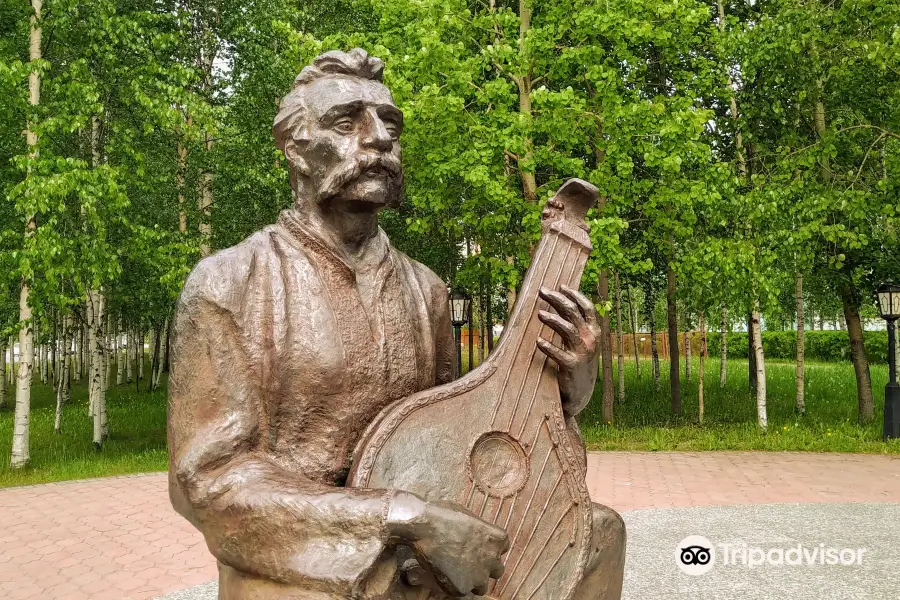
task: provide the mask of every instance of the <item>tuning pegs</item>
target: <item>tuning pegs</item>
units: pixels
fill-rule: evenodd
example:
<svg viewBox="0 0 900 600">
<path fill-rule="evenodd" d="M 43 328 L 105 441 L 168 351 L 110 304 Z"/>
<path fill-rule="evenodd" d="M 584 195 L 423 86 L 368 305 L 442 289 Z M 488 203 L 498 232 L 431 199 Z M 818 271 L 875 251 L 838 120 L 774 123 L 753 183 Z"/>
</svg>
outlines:
<svg viewBox="0 0 900 600">
<path fill-rule="evenodd" d="M 586 181 L 577 178 L 573 178 L 565 182 L 548 202 L 542 213 L 542 220 L 547 221 L 565 218 L 578 224 L 582 224 L 589 209 L 596 204 L 599 197 L 599 191 L 597 187 Z"/>
</svg>

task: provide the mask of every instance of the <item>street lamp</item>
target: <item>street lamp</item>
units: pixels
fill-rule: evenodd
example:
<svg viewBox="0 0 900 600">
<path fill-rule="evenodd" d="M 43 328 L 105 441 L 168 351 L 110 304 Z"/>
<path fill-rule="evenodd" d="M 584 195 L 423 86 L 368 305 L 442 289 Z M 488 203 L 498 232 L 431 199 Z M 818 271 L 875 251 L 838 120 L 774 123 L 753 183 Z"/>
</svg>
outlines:
<svg viewBox="0 0 900 600">
<path fill-rule="evenodd" d="M 457 363 L 460 373 L 462 368 L 461 343 L 461 328 L 467 323 L 468 319 L 471 297 L 463 291 L 458 289 L 453 289 L 450 294 L 449 299 L 450 304 L 451 322 L 455 331 L 457 351 Z"/>
<path fill-rule="evenodd" d="M 895 338 L 896 321 L 900 316 L 900 286 L 885 284 L 878 288 L 877 293 L 879 307 L 881 315 L 887 322 L 888 344 L 889 381 L 885 387 L 884 439 L 893 439 L 900 438 L 900 386 L 897 381 L 896 362 L 896 343 Z"/>
</svg>

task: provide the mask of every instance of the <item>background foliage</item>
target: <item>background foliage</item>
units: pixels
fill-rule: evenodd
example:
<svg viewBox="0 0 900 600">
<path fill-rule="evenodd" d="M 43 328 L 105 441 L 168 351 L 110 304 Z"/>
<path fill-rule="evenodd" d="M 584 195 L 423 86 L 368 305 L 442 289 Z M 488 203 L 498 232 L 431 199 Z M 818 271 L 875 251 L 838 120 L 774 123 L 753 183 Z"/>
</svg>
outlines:
<svg viewBox="0 0 900 600">
<path fill-rule="evenodd" d="M 286 164 L 269 133 L 279 101 L 303 66 L 325 49 L 361 46 L 386 61 L 385 81 L 405 115 L 406 203 L 383 216 L 382 224 L 398 247 L 429 266 L 448 282 L 476 294 L 479 325 L 501 320 L 529 263 L 543 205 L 564 180 L 579 176 L 599 186 L 604 200 L 588 214 L 594 248 L 582 286 L 608 318 L 604 340 L 611 357 L 615 330 L 696 330 L 746 330 L 751 313 L 762 313 L 762 355 L 797 360 L 797 307 L 806 308 L 805 327 L 843 321 L 846 332 L 809 332 L 806 356 L 824 360 L 853 359 L 860 421 L 874 419 L 868 360 L 885 361 L 885 336 L 860 331 L 874 315 L 873 292 L 879 282 L 900 279 L 900 7 L 896 0 L 604 0 L 315 0 L 46 0 L 41 18 L 30 24 L 33 8 L 21 0 L 0 0 L 0 277 L 0 340 L 22 330 L 19 290 L 28 285 L 38 348 L 73 348 L 90 320 L 85 300 L 93 291 L 104 297 L 105 318 L 93 326 L 110 353 L 114 331 L 163 336 L 183 279 L 202 255 L 238 242 L 292 204 Z M 672 353 L 671 410 L 680 411 L 679 355 Z M 41 26 L 41 59 L 29 60 L 29 33 Z M 731 333 L 729 353 L 746 357 L 746 335 Z M 40 102 L 28 102 L 28 74 L 40 74 Z M 606 420 L 613 421 L 611 369 L 602 401 Z M 36 134 L 36 146 L 26 146 L 24 130 Z M 710 352 L 718 352 L 718 335 L 709 334 Z"/>
</svg>

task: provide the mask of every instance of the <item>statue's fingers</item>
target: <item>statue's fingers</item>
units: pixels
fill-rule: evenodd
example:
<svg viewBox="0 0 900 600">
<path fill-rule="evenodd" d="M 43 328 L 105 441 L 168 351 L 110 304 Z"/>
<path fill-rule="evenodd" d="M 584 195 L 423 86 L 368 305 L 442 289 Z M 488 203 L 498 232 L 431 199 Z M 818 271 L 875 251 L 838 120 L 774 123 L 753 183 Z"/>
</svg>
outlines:
<svg viewBox="0 0 900 600">
<path fill-rule="evenodd" d="M 560 348 L 544 339 L 539 338 L 537 342 L 538 348 L 550 358 L 556 362 L 559 368 L 569 370 L 573 369 L 576 365 L 576 360 L 574 355 L 570 352 Z"/>
<path fill-rule="evenodd" d="M 554 308 L 559 315 L 577 327 L 585 323 L 585 319 L 576 303 L 571 300 L 559 292 L 551 290 L 543 286 L 539 291 L 540 297 L 546 301 Z"/>
<path fill-rule="evenodd" d="M 491 566 L 490 573 L 490 577 L 494 579 L 500 579 L 505 571 L 505 567 L 499 558 L 492 561 Z"/>
<path fill-rule="evenodd" d="M 538 316 L 540 321 L 560 335 L 568 348 L 573 348 L 577 346 L 581 340 L 579 333 L 575 326 L 571 323 L 558 315 L 547 311 L 539 311 Z"/>
<path fill-rule="evenodd" d="M 453 597 L 461 597 L 465 595 L 466 586 L 464 581 L 457 582 L 452 577 L 438 569 L 428 558 L 427 555 L 414 548 L 417 560 L 424 569 L 429 572 L 443 592 L 448 596 Z"/>
<path fill-rule="evenodd" d="M 563 294 L 577 305 L 579 310 L 587 323 L 592 325 L 596 323 L 597 317 L 597 312 L 594 303 L 586 296 L 579 291 L 566 285 L 561 285 L 560 290 Z"/>
</svg>

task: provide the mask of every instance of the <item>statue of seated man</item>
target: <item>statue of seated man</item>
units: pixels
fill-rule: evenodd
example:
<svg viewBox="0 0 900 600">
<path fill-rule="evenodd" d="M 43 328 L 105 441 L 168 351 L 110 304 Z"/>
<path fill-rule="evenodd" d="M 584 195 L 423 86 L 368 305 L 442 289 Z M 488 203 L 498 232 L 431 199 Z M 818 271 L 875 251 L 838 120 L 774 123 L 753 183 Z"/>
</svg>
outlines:
<svg viewBox="0 0 900 600">
<path fill-rule="evenodd" d="M 187 279 L 176 310 L 169 401 L 170 498 L 176 510 L 200 530 L 219 565 L 220 600 L 335 600 L 391 597 L 391 584 L 377 583 L 379 558 L 399 545 L 415 546 L 454 595 L 482 594 L 503 569 L 500 559 L 509 543 L 505 532 L 455 505 L 429 502 L 401 490 L 344 488 L 353 450 L 367 425 L 388 405 L 415 392 L 451 381 L 458 373 L 445 282 L 424 266 L 393 248 L 377 221 L 379 210 L 400 204 L 403 182 L 399 147 L 404 118 L 382 81 L 383 62 L 358 49 L 348 52 L 331 51 L 320 56 L 297 77 L 274 122 L 274 135 L 289 164 L 295 203 L 272 224 L 237 245 L 200 260 Z M 565 347 L 542 343 L 540 348 L 558 363 L 563 408 L 571 423 L 589 401 L 596 378 L 598 334 L 593 304 L 575 290 L 546 291 L 545 298 L 562 314 L 549 317 L 548 324 L 561 334 Z M 611 509 L 595 507 L 595 555 L 578 598 L 620 598 L 624 560 L 624 525 Z"/>
</svg>

